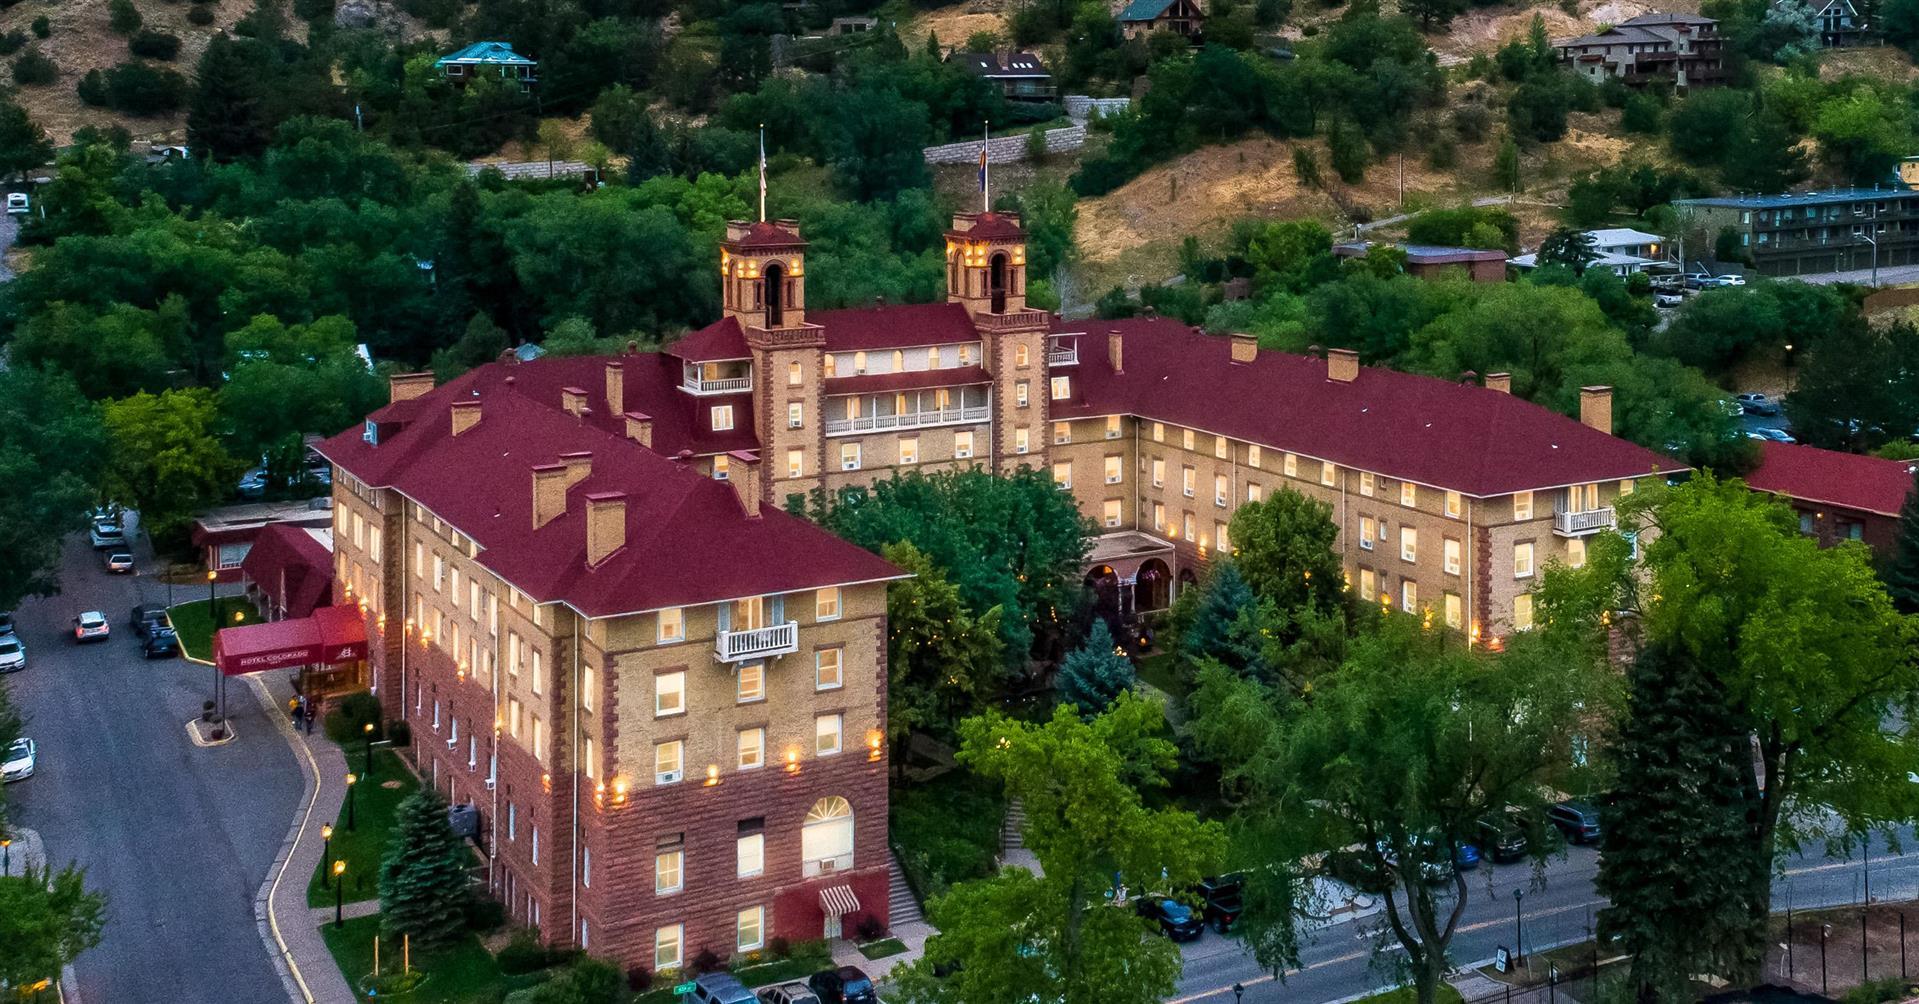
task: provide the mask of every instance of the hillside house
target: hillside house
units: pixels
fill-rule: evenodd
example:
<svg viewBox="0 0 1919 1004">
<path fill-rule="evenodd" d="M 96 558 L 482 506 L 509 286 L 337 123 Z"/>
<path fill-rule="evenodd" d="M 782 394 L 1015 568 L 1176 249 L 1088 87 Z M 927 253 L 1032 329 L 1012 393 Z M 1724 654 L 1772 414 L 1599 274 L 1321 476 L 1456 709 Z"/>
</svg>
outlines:
<svg viewBox="0 0 1919 1004">
<path fill-rule="evenodd" d="M 1605 269 L 1623 277 L 1669 261 L 1670 253 L 1665 239 L 1659 235 L 1627 228 L 1602 228 L 1583 232 L 1591 239 L 1595 256 L 1587 267 Z M 1529 269 L 1538 265 L 1536 252 L 1513 257 L 1511 263 L 1515 268 Z"/>
<path fill-rule="evenodd" d="M 980 78 L 997 84 L 1007 100 L 1040 102 L 1053 100 L 1057 93 L 1050 73 L 1036 53 L 1022 51 L 1003 51 L 999 52 L 957 52 L 948 57 L 948 61 L 956 64 Z"/>
<path fill-rule="evenodd" d="M 502 79 L 517 81 L 523 90 L 530 90 L 537 81 L 537 62 L 519 54 L 507 42 L 483 41 L 471 44 L 453 53 L 436 60 L 435 65 L 451 83 L 460 86 L 481 75 L 496 75 Z"/>
<path fill-rule="evenodd" d="M 1406 255 L 1404 266 L 1405 273 L 1421 279 L 1432 280 L 1451 274 L 1463 274 L 1474 282 L 1493 283 L 1506 281 L 1507 254 L 1502 250 L 1410 244 L 1396 244 Z M 1371 247 L 1370 242 L 1361 242 L 1334 245 L 1332 253 L 1341 259 L 1363 257 Z"/>
<path fill-rule="evenodd" d="M 1777 9 L 1793 5 L 1803 5 L 1813 10 L 1819 24 L 1819 43 L 1822 48 L 1833 48 L 1857 45 L 1861 42 L 1864 30 L 1867 26 L 1851 0 L 1775 0 L 1773 7 Z"/>
<path fill-rule="evenodd" d="M 1118 15 L 1122 34 L 1129 39 L 1159 31 L 1169 31 L 1191 38 L 1197 38 L 1203 30 L 1204 14 L 1196 0 L 1132 0 Z"/>
<path fill-rule="evenodd" d="M 1723 82 L 1722 43 L 1715 20 L 1691 14 L 1653 13 L 1632 18 L 1598 33 L 1554 42 L 1562 65 L 1595 84 L 1614 77 L 1635 88 L 1661 81 L 1682 88 L 1713 85 Z"/>
</svg>

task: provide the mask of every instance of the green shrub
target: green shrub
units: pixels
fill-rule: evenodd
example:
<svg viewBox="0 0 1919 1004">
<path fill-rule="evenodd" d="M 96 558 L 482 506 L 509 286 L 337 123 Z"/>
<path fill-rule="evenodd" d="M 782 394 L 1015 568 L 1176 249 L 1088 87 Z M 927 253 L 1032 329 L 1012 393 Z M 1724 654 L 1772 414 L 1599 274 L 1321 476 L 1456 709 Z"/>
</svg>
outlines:
<svg viewBox="0 0 1919 1004">
<path fill-rule="evenodd" d="M 1840 1000 L 1842 1004 L 1873 1004 L 1900 999 L 1906 992 L 1908 985 L 1906 980 L 1894 977 L 1864 982 L 1846 993 Z"/>
<path fill-rule="evenodd" d="M 77 84 L 76 91 L 83 103 L 95 107 L 106 107 L 109 103 L 109 96 L 104 74 L 99 69 L 89 70 Z"/>
<path fill-rule="evenodd" d="M 540 942 L 537 932 L 529 928 L 516 932 L 509 941 L 496 955 L 496 960 L 503 974 L 517 975 L 539 971 L 550 967 L 565 957 L 565 953 L 559 952 Z"/>
<path fill-rule="evenodd" d="M 527 999 L 532 1004 L 619 1004 L 623 994 L 623 975 L 618 967 L 606 961 L 582 955 L 574 960 L 571 966 L 534 988 Z"/>
<path fill-rule="evenodd" d="M 43 39 L 48 38 L 51 32 L 50 20 L 45 14 L 35 18 L 31 24 L 31 30 L 36 37 Z"/>
<path fill-rule="evenodd" d="M 211 25 L 216 20 L 212 7 L 197 3 L 189 8 L 186 17 L 189 23 L 199 26 Z"/>
<path fill-rule="evenodd" d="M 27 45 L 28 39 L 24 33 L 16 30 L 0 34 L 0 56 L 10 55 L 19 51 Z"/>
<path fill-rule="evenodd" d="M 1001 826 L 1005 811 L 1004 800 L 996 786 L 964 770 L 955 770 L 930 781 L 896 787 L 892 793 L 890 837 L 898 853 L 907 882 L 923 900 L 945 892 L 953 883 L 991 875 L 995 867 Z M 785 954 L 776 945 L 774 954 Z"/>
<path fill-rule="evenodd" d="M 110 28 L 116 35 L 129 36 L 140 29 L 143 23 L 142 17 L 132 0 L 110 0 L 109 4 Z"/>
<path fill-rule="evenodd" d="M 342 698 L 334 709 L 327 714 L 324 725 L 326 735 L 336 743 L 343 745 L 362 742 L 364 738 L 364 726 L 370 722 L 374 727 L 373 736 L 375 740 L 383 739 L 383 714 L 378 698 L 369 691 L 357 691 Z"/>
<path fill-rule="evenodd" d="M 54 83 L 58 77 L 58 69 L 54 62 L 35 47 L 30 46 L 17 57 L 12 66 L 12 77 L 16 83 L 25 86 L 42 86 Z"/>
<path fill-rule="evenodd" d="M 172 61 L 178 53 L 180 46 L 180 38 L 169 33 L 151 30 L 140 30 L 129 39 L 128 46 L 130 53 L 137 56 L 165 61 Z"/>
</svg>

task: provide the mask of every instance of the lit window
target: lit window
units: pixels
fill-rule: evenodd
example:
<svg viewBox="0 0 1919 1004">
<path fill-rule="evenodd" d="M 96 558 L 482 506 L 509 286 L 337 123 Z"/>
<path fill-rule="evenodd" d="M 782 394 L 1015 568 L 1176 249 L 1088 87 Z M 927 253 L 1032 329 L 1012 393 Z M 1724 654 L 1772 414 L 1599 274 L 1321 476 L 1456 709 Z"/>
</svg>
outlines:
<svg viewBox="0 0 1919 1004">
<path fill-rule="evenodd" d="M 507 704 L 507 723 L 508 735 L 517 740 L 521 735 L 524 710 L 521 702 L 516 698 L 509 698 Z"/>
<path fill-rule="evenodd" d="M 1069 490 L 1072 486 L 1072 465 L 1070 461 L 1060 461 L 1053 464 L 1053 476 L 1056 486 L 1063 490 Z"/>
<path fill-rule="evenodd" d="M 1401 505 L 1408 507 L 1417 507 L 1417 486 L 1410 482 L 1401 482 Z"/>
<path fill-rule="evenodd" d="M 1026 407 L 1029 403 L 1029 386 L 1027 381 L 1018 381 L 1015 386 L 1015 395 L 1016 405 L 1020 407 Z"/>
<path fill-rule="evenodd" d="M 1458 629 L 1463 625 L 1463 606 L 1461 597 L 1457 593 L 1446 592 L 1444 596 L 1444 616 L 1446 625 L 1451 628 Z"/>
<path fill-rule="evenodd" d="M 1370 569 L 1360 569 L 1360 590 L 1362 598 L 1369 601 L 1375 589 L 1376 583 L 1375 573 Z"/>
<path fill-rule="evenodd" d="M 668 608 L 659 611 L 657 615 L 657 639 L 659 643 L 677 642 L 684 638 L 683 608 Z"/>
<path fill-rule="evenodd" d="M 1107 455 L 1105 459 L 1104 479 L 1106 484 L 1120 484 L 1123 479 L 1123 458 L 1119 455 Z"/>
<path fill-rule="evenodd" d="M 1188 451 L 1192 451 L 1195 446 L 1195 435 L 1193 430 L 1185 428 L 1182 432 L 1182 448 Z"/>
<path fill-rule="evenodd" d="M 581 692 L 580 699 L 583 710 L 593 711 L 594 697 L 597 691 L 597 671 L 591 666 L 583 666 L 581 670 Z"/>
<path fill-rule="evenodd" d="M 798 478 L 803 476 L 804 464 L 804 450 L 795 448 L 787 450 L 787 477 L 792 478 Z"/>
<path fill-rule="evenodd" d="M 1104 501 L 1102 514 L 1104 526 L 1111 528 L 1120 526 L 1122 521 L 1122 504 L 1120 499 L 1109 499 Z"/>
<path fill-rule="evenodd" d="M 861 469 L 861 449 L 859 443 L 843 443 L 840 447 L 840 461 L 842 470 L 851 471 Z"/>
<path fill-rule="evenodd" d="M 1260 466 L 1262 454 L 1262 447 L 1258 444 L 1249 444 L 1247 462 L 1249 466 L 1256 468 Z"/>
<path fill-rule="evenodd" d="M 841 591 L 838 586 L 819 588 L 816 592 L 816 619 L 822 621 L 837 620 L 841 615 Z"/>
<path fill-rule="evenodd" d="M 1015 362 L 1018 367 L 1025 367 L 1029 365 L 1029 347 L 1024 344 L 1016 345 L 1015 352 Z"/>
<path fill-rule="evenodd" d="M 820 649 L 816 654 L 816 690 L 836 689 L 842 686 L 842 663 L 843 649 L 839 647 Z"/>
<path fill-rule="evenodd" d="M 1324 486 L 1331 486 L 1335 484 L 1336 478 L 1336 466 L 1329 462 L 1321 462 L 1320 483 Z"/>
<path fill-rule="evenodd" d="M 764 869 L 764 832 L 756 831 L 739 833 L 736 843 L 736 873 L 738 878 L 746 878 L 761 875 Z"/>
<path fill-rule="evenodd" d="M 918 440 L 917 436 L 902 436 L 898 441 L 898 462 L 903 465 L 917 464 L 919 460 Z"/>
<path fill-rule="evenodd" d="M 685 672 L 681 670 L 656 674 L 656 717 L 681 714 L 685 711 Z"/>
<path fill-rule="evenodd" d="M 1587 558 L 1587 549 L 1585 540 L 1581 538 L 1572 538 L 1567 541 L 1567 551 L 1568 563 L 1571 568 L 1581 568 L 1585 565 Z"/>
<path fill-rule="evenodd" d="M 1050 379 L 1050 392 L 1052 400 L 1064 400 L 1070 398 L 1070 378 L 1066 376 L 1055 376 Z"/>
<path fill-rule="evenodd" d="M 733 429 L 733 405 L 720 405 L 711 408 L 711 423 L 713 431 L 727 431 Z"/>
<path fill-rule="evenodd" d="M 1196 469 L 1188 464 L 1182 467 L 1182 490 L 1184 495 L 1190 498 L 1196 495 Z"/>
<path fill-rule="evenodd" d="M 824 756 L 840 753 L 842 746 L 843 716 L 838 713 L 816 716 L 816 754 Z"/>
<path fill-rule="evenodd" d="M 737 672 L 737 703 L 745 703 L 762 700 L 765 696 L 764 681 L 764 664 L 759 662 L 741 663 Z"/>
<path fill-rule="evenodd" d="M 867 364 L 866 352 L 862 351 L 854 352 L 853 361 L 853 367 L 856 375 L 863 374 L 866 372 Z"/>
<path fill-rule="evenodd" d="M 1029 450 L 1029 434 L 1028 429 L 1022 427 L 1015 429 L 1015 454 L 1026 454 Z"/>
<path fill-rule="evenodd" d="M 1446 538 L 1443 542 L 1443 567 L 1446 574 L 1457 575 L 1461 573 L 1462 545 L 1458 539 Z"/>
<path fill-rule="evenodd" d="M 1417 559 L 1417 531 L 1414 527 L 1401 526 L 1400 531 L 1400 551 L 1402 560 L 1414 563 Z"/>
<path fill-rule="evenodd" d="M 1163 423 L 1157 422 L 1152 423 L 1152 438 L 1154 442 L 1163 442 L 1164 438 L 1164 427 Z"/>
<path fill-rule="evenodd" d="M 973 433 L 969 431 L 955 433 L 954 448 L 956 460 L 970 458 L 973 453 Z"/>
<path fill-rule="evenodd" d="M 803 371 L 801 363 L 796 361 L 789 363 L 788 371 L 788 385 L 792 387 L 803 386 Z"/>
<path fill-rule="evenodd" d="M 1286 453 L 1283 459 L 1283 470 L 1285 475 L 1289 477 L 1297 477 L 1298 459 L 1296 455 L 1291 453 Z"/>
<path fill-rule="evenodd" d="M 1190 512 L 1184 512 L 1182 519 L 1182 528 L 1185 538 L 1189 541 L 1195 540 L 1195 516 Z"/>
<path fill-rule="evenodd" d="M 532 737 L 533 754 L 537 760 L 543 762 L 547 759 L 546 750 L 546 734 L 543 721 L 538 715 L 531 715 L 530 720 L 530 729 Z"/>
<path fill-rule="evenodd" d="M 1462 498 L 1459 492 L 1448 490 L 1445 494 L 1444 503 L 1445 507 L 1444 511 L 1446 516 L 1457 519 L 1461 517 L 1463 508 Z"/>
<path fill-rule="evenodd" d="M 716 455 L 713 459 L 713 476 L 715 480 L 728 480 L 730 471 L 729 458 L 725 455 Z"/>
<path fill-rule="evenodd" d="M 586 736 L 581 738 L 582 746 L 581 756 L 585 776 L 590 780 L 598 778 L 597 756 L 592 737 Z M 469 770 L 473 768 L 475 764 L 476 750 L 473 738 L 469 736 Z"/>
<path fill-rule="evenodd" d="M 740 770 L 756 769 L 764 765 L 764 728 L 741 729 L 737 736 L 737 765 Z"/>
<path fill-rule="evenodd" d="M 1533 595 L 1528 593 L 1519 595 L 1514 598 L 1513 615 L 1513 625 L 1515 630 L 1523 631 L 1531 629 L 1534 624 Z"/>
<path fill-rule="evenodd" d="M 1230 552 L 1231 548 L 1229 536 L 1228 524 L 1220 521 L 1215 521 L 1215 541 L 1217 549 L 1222 552 Z"/>
<path fill-rule="evenodd" d="M 739 911 L 736 923 L 736 951 L 749 951 L 759 949 L 764 943 L 764 908 L 756 905 Z"/>
<path fill-rule="evenodd" d="M 1066 444 L 1071 442 L 1071 426 L 1069 422 L 1056 422 L 1053 426 L 1053 443 L 1058 444 Z"/>
<path fill-rule="evenodd" d="M 804 406 L 802 402 L 790 402 L 788 407 L 787 420 L 790 429 L 799 429 L 803 427 L 804 421 Z"/>
<path fill-rule="evenodd" d="M 684 848 L 676 843 L 659 849 L 656 853 L 655 878 L 655 890 L 657 894 L 669 894 L 681 891 L 684 886 Z"/>
<path fill-rule="evenodd" d="M 1228 489 L 1227 478 L 1223 475 L 1215 475 L 1215 502 L 1217 507 L 1224 508 L 1228 502 Z"/>
<path fill-rule="evenodd" d="M 1165 474 L 1165 461 L 1161 458 L 1154 458 L 1151 462 L 1151 480 L 1154 487 L 1163 487 Z"/>
<path fill-rule="evenodd" d="M 1622 496 L 1630 494 L 1636 489 L 1636 481 L 1633 479 L 1626 479 L 1620 481 L 1618 485 L 1618 494 Z"/>
<path fill-rule="evenodd" d="M 929 369 L 937 369 L 942 367 L 940 349 L 936 346 L 928 348 L 927 352 L 926 367 Z"/>
<path fill-rule="evenodd" d="M 1247 487 L 1247 498 L 1248 502 L 1259 502 L 1263 497 L 1263 487 L 1256 483 L 1249 483 Z"/>
<path fill-rule="evenodd" d="M 1121 431 L 1121 424 L 1119 415 L 1107 416 L 1105 430 L 1105 437 L 1108 439 L 1115 439 L 1119 438 Z"/>
<path fill-rule="evenodd" d="M 1214 453 L 1216 458 L 1225 460 L 1228 456 L 1228 440 L 1222 436 L 1215 436 Z"/>
<path fill-rule="evenodd" d="M 1362 516 L 1360 520 L 1360 549 L 1373 551 L 1377 534 L 1377 524 L 1373 517 Z"/>
<path fill-rule="evenodd" d="M 1416 612 L 1418 603 L 1417 594 L 1417 584 L 1411 580 L 1402 580 L 1402 611 L 1409 613 Z"/>
<path fill-rule="evenodd" d="M 1376 476 L 1370 472 L 1362 472 L 1360 476 L 1359 491 L 1360 495 L 1366 497 L 1374 497 L 1376 484 Z"/>
<path fill-rule="evenodd" d="M 1531 520 L 1533 512 L 1533 491 L 1521 491 L 1513 494 L 1513 517 L 1515 521 Z"/>
<path fill-rule="evenodd" d="M 1529 542 L 1515 544 L 1513 555 L 1513 569 L 1515 578 L 1523 578 L 1532 577 L 1534 570 L 1534 545 Z"/>
<path fill-rule="evenodd" d="M 682 961 L 683 925 L 671 925 L 658 929 L 656 933 L 653 967 L 655 971 L 680 968 Z"/>
<path fill-rule="evenodd" d="M 1155 530 L 1164 530 L 1166 525 L 1164 505 L 1156 501 L 1153 505 L 1153 525 Z"/>
<path fill-rule="evenodd" d="M 681 780 L 683 769 L 683 743 L 680 739 L 656 744 L 655 749 L 655 761 L 656 784 L 671 784 Z"/>
</svg>

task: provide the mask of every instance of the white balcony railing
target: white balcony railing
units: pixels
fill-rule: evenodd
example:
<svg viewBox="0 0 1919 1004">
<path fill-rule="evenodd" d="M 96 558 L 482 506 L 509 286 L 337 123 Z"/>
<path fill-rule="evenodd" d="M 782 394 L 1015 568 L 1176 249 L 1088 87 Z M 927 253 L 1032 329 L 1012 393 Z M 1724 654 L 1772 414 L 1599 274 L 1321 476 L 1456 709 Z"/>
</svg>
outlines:
<svg viewBox="0 0 1919 1004">
<path fill-rule="evenodd" d="M 715 642 L 715 655 L 720 661 L 735 662 L 787 654 L 798 651 L 798 624 L 791 621 L 760 628 L 718 632 Z"/>
<path fill-rule="evenodd" d="M 975 407 L 936 409 L 893 415 L 874 415 L 828 420 L 825 431 L 829 434 L 838 434 L 912 428 L 961 423 L 987 422 L 990 409 L 983 405 Z"/>
<path fill-rule="evenodd" d="M 683 389 L 695 394 L 713 394 L 746 392 L 751 389 L 751 377 L 743 377 L 708 379 L 695 376 L 685 376 L 683 380 Z"/>
<path fill-rule="evenodd" d="M 1069 348 L 1055 348 L 1048 351 L 1048 366 L 1060 366 L 1077 365 L 1079 360 L 1077 346 Z"/>
<path fill-rule="evenodd" d="M 1612 529 L 1616 522 L 1615 511 L 1609 506 L 1590 510 L 1576 511 L 1555 510 L 1554 515 L 1553 527 L 1555 533 L 1564 536 L 1578 536 Z"/>
</svg>

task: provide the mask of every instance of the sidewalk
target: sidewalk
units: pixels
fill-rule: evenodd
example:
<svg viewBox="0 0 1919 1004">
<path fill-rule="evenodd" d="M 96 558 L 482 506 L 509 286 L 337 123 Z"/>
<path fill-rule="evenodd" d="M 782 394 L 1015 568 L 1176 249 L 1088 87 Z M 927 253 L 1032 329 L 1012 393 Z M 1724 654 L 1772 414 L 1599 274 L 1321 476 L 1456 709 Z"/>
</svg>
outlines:
<svg viewBox="0 0 1919 1004">
<path fill-rule="evenodd" d="M 322 852 L 319 827 L 337 820 L 344 798 L 347 767 L 342 751 L 317 728 L 310 737 L 294 728 L 286 710 L 291 691 L 284 674 L 258 674 L 244 679 L 300 762 L 305 783 L 301 806 L 291 823 L 283 845 L 255 899 L 255 914 L 261 936 L 286 986 L 289 999 L 297 1004 L 352 1004 L 357 997 L 327 949 L 316 920 L 331 921 L 331 909 L 323 919 L 307 903 L 307 882 L 318 866 Z"/>
<path fill-rule="evenodd" d="M 14 825 L 6 831 L 12 842 L 0 856 L 0 874 L 12 877 L 24 875 L 28 869 L 45 869 L 48 863 L 44 842 L 36 830 Z M 59 980 L 59 997 L 63 1004 L 80 1004 L 75 974 L 71 964 L 62 968 Z"/>
</svg>

